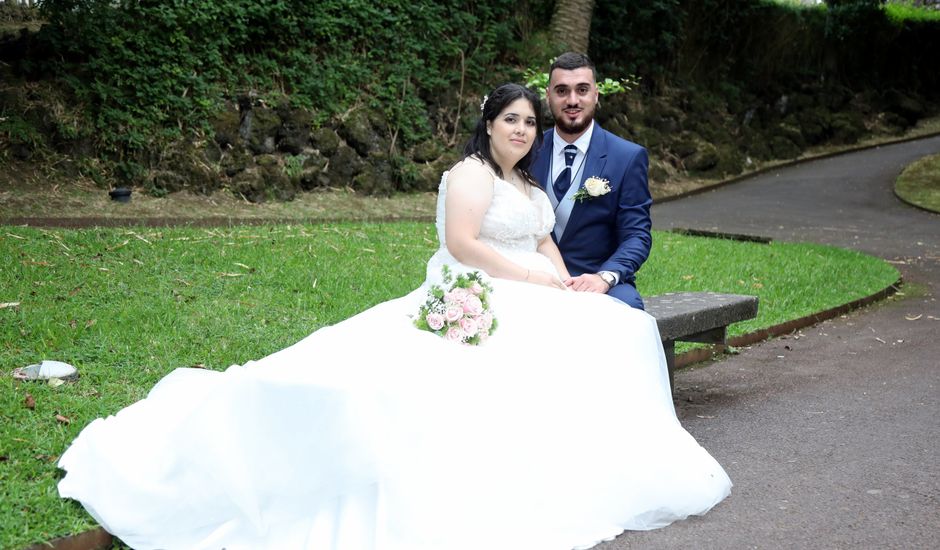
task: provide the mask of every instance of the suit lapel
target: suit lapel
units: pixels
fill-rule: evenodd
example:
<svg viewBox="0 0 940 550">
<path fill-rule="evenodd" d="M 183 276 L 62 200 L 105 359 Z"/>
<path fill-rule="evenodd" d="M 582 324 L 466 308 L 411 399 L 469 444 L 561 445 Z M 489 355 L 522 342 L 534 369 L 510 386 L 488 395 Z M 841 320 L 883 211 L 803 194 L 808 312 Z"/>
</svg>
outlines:
<svg viewBox="0 0 940 550">
<path fill-rule="evenodd" d="M 543 144 L 537 152 L 532 167 L 532 174 L 541 185 L 546 192 L 550 191 L 550 180 L 549 167 L 550 159 L 552 154 L 554 134 L 553 130 L 548 130 L 543 135 Z"/>
<path fill-rule="evenodd" d="M 590 177 L 596 176 L 600 177 L 605 167 L 607 159 L 607 152 L 606 133 L 595 120 L 595 124 L 583 170 L 579 177 L 578 188 L 582 187 L 584 181 Z M 561 240 L 566 240 L 574 233 L 585 210 L 590 207 L 590 201 L 575 202 Z"/>
</svg>

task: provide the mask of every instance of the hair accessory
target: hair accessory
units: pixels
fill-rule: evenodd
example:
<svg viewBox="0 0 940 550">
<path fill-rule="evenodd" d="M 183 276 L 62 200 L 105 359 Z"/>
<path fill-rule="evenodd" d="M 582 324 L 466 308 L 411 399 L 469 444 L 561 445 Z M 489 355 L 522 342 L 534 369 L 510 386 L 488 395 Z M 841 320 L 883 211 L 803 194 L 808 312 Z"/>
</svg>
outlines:
<svg viewBox="0 0 940 550">
<path fill-rule="evenodd" d="M 480 105 L 480 108 L 481 112 L 484 110 L 486 103 L 488 99 L 488 95 L 484 95 L 483 99 Z"/>
</svg>

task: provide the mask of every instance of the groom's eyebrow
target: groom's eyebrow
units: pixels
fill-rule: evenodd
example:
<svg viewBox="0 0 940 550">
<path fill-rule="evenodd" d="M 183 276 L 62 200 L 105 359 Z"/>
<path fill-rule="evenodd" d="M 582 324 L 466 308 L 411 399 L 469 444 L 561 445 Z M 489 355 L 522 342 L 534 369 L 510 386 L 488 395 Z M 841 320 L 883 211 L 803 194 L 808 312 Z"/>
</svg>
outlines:
<svg viewBox="0 0 940 550">
<path fill-rule="evenodd" d="M 554 86 L 554 90 L 564 89 L 569 88 L 578 88 L 584 86 L 590 87 L 591 83 L 588 81 L 579 82 L 571 85 L 564 83 L 560 83 Z"/>
</svg>

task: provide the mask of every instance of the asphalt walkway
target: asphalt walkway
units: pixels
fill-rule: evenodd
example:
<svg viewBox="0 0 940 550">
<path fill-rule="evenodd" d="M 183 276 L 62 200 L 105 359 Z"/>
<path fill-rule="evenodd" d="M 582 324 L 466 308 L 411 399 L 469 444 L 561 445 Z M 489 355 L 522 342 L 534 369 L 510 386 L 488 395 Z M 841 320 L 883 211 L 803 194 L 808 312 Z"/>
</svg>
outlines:
<svg viewBox="0 0 940 550">
<path fill-rule="evenodd" d="M 713 364 L 677 372 L 677 411 L 685 427 L 723 464 L 735 484 L 731 496 L 708 514 L 655 531 L 627 533 L 598 549 L 655 548 L 937 548 L 940 540 L 940 302 L 940 216 L 910 207 L 892 195 L 893 180 L 907 164 L 923 156 L 940 152 L 940 136 L 833 157 L 776 170 L 719 189 L 653 206 L 653 222 L 656 229 L 683 228 L 765 236 L 778 240 L 819 242 L 860 250 L 892 261 L 906 280 L 900 296 L 788 336 L 761 343 Z"/>
</svg>

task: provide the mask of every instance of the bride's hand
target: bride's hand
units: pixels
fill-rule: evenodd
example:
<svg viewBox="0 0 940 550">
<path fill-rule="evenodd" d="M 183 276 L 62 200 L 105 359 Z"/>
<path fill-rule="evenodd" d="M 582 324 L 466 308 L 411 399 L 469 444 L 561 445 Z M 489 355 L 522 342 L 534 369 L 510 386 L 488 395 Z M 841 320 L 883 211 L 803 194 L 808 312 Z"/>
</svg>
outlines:
<svg viewBox="0 0 940 550">
<path fill-rule="evenodd" d="M 566 285 L 555 275 L 545 271 L 537 270 L 531 270 L 528 275 L 526 282 L 557 288 L 563 290 L 567 289 Z"/>
</svg>

